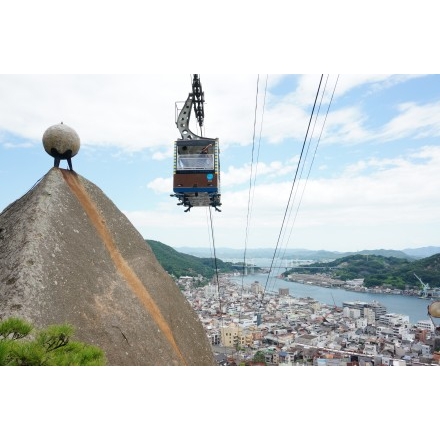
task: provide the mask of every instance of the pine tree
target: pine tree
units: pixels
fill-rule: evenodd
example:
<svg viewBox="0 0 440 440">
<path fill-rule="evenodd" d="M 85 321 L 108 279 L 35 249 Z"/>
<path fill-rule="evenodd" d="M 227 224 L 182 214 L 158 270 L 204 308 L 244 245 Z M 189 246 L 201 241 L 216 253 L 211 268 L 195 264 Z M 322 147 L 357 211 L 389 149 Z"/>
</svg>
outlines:
<svg viewBox="0 0 440 440">
<path fill-rule="evenodd" d="M 104 352 L 98 347 L 73 340 L 74 328 L 69 324 L 57 325 L 52 325 L 36 332 L 31 324 L 19 318 L 12 317 L 0 322 L 0 366 L 101 366 L 107 364 Z"/>
</svg>

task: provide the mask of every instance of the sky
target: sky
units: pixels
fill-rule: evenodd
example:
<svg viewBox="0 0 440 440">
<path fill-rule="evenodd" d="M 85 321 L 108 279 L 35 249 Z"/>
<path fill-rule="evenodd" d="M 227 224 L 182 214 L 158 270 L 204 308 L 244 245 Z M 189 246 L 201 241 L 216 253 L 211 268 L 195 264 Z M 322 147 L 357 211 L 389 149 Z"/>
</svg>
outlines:
<svg viewBox="0 0 440 440">
<path fill-rule="evenodd" d="M 189 128 L 201 135 L 219 139 L 220 151 L 221 212 L 199 206 L 186 213 L 172 195 L 173 145 L 181 136 L 175 123 L 176 115 L 191 91 L 192 74 L 1 74 L 0 79 L 0 211 L 26 193 L 53 165 L 53 158 L 45 152 L 41 139 L 46 129 L 62 122 L 75 130 L 81 139 L 80 151 L 73 159 L 73 170 L 98 186 L 128 218 L 144 238 L 159 241 L 172 247 L 210 247 L 244 249 L 264 248 L 351 251 L 370 249 L 401 249 L 440 245 L 440 117 L 440 74 L 202 74 L 200 78 L 205 98 L 205 119 L 201 132 L 193 113 Z M 67 161 L 61 161 L 61 168 L 67 168 Z"/>
</svg>

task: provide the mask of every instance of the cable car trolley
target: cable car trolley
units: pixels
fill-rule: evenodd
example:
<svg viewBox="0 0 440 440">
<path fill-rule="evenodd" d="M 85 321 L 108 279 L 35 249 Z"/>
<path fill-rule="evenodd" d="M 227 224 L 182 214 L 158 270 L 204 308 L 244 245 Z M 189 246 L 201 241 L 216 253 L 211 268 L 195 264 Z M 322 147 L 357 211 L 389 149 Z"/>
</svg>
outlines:
<svg viewBox="0 0 440 440">
<path fill-rule="evenodd" d="M 175 141 L 174 150 L 173 191 L 172 197 L 177 197 L 179 201 L 177 204 L 186 207 L 185 212 L 189 212 L 192 207 L 213 206 L 218 212 L 221 205 L 220 186 L 219 138 L 205 138 L 194 133 L 188 128 L 192 109 L 194 110 L 200 129 L 203 125 L 204 115 L 204 93 L 201 86 L 199 75 L 193 74 L 192 90 L 184 104 L 183 109 L 179 110 L 176 102 L 176 123 L 182 138 Z"/>
</svg>

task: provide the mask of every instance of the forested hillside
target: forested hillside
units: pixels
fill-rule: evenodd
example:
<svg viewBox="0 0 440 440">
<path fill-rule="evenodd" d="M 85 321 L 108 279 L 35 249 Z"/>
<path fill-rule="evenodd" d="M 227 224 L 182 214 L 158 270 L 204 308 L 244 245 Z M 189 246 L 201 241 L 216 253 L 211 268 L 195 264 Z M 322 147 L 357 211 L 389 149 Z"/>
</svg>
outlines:
<svg viewBox="0 0 440 440">
<path fill-rule="evenodd" d="M 421 284 L 415 276 L 415 274 L 432 287 L 440 287 L 440 253 L 429 257 L 414 261 L 402 258 L 390 257 L 386 257 L 378 255 L 365 255 L 357 254 L 351 256 L 340 258 L 328 263 L 316 263 L 308 265 L 302 265 L 296 268 L 289 270 L 285 274 L 294 273 L 310 273 L 329 272 L 332 277 L 344 280 L 359 278 L 364 278 L 364 286 L 369 287 L 388 285 L 399 289 L 412 288 L 422 288 Z"/>
<path fill-rule="evenodd" d="M 146 240 L 162 267 L 171 275 L 176 277 L 185 276 L 194 276 L 201 275 L 204 277 L 209 279 L 213 277 L 215 273 L 215 263 L 213 258 L 201 258 L 176 251 L 175 249 L 160 242 L 152 240 Z M 222 260 L 216 259 L 216 265 L 220 273 L 221 272 L 233 272 L 232 263 L 223 262 Z"/>
</svg>

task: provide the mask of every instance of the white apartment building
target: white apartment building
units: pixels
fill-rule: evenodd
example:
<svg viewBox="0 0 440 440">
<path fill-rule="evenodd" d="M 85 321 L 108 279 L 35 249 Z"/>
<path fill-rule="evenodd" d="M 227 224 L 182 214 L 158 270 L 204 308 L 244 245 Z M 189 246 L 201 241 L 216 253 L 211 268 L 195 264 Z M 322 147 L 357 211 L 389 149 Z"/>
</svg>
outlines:
<svg viewBox="0 0 440 440">
<path fill-rule="evenodd" d="M 435 329 L 433 324 L 432 321 L 428 320 L 421 320 L 416 323 L 416 327 L 417 327 L 421 329 L 426 330 L 433 332 Z"/>
<path fill-rule="evenodd" d="M 361 310 L 353 308 L 348 307 L 344 307 L 343 310 L 343 316 L 349 318 L 356 319 L 361 317 Z"/>
<path fill-rule="evenodd" d="M 368 324 L 368 320 L 364 317 L 362 318 L 360 318 L 356 319 L 356 328 L 366 328 Z"/>
<path fill-rule="evenodd" d="M 368 324 L 374 324 L 375 322 L 375 313 L 373 309 L 365 308 L 364 311 L 364 316 L 367 320 Z"/>
<path fill-rule="evenodd" d="M 379 323 L 388 326 L 393 326 L 401 324 L 408 324 L 409 322 L 409 316 L 400 314 L 392 313 L 386 313 L 388 314 L 381 315 L 379 318 Z"/>
</svg>

